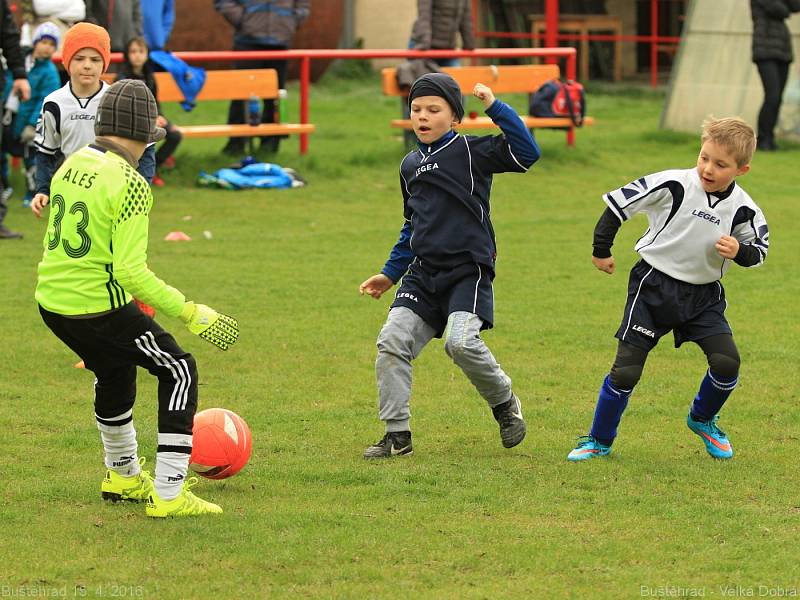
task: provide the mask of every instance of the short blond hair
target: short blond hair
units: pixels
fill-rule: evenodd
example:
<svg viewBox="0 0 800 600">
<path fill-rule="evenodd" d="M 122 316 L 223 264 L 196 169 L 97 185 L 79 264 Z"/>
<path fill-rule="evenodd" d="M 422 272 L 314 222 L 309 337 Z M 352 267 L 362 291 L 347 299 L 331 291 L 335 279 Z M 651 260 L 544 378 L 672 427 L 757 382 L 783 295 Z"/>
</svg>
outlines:
<svg viewBox="0 0 800 600">
<path fill-rule="evenodd" d="M 709 140 L 723 147 L 732 153 L 739 167 L 749 164 L 755 151 L 756 141 L 756 135 L 753 129 L 742 119 L 738 117 L 729 117 L 725 118 L 708 118 L 703 122 L 701 140 L 703 144 Z"/>
</svg>

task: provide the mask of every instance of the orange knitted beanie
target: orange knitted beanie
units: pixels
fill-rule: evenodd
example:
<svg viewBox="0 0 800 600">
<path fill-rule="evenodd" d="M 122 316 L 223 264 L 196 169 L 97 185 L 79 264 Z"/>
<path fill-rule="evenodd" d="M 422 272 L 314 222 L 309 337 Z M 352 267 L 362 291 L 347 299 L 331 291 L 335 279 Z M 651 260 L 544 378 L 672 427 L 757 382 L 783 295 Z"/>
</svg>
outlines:
<svg viewBox="0 0 800 600">
<path fill-rule="evenodd" d="M 103 27 L 85 22 L 79 22 L 71 27 L 64 35 L 62 52 L 63 64 L 69 73 L 69 65 L 74 55 L 80 50 L 84 48 L 90 48 L 96 50 L 102 57 L 104 64 L 103 73 L 108 69 L 110 62 L 110 38 L 108 32 Z"/>
</svg>

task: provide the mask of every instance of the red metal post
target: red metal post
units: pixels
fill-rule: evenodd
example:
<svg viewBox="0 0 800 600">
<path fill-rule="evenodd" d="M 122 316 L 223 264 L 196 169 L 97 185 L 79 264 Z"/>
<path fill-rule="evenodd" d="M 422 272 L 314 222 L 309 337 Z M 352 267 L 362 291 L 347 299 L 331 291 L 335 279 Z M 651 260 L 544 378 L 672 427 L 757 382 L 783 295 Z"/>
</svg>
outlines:
<svg viewBox="0 0 800 600">
<path fill-rule="evenodd" d="M 554 48 L 558 46 L 558 42 L 557 38 L 558 34 L 559 14 L 559 0 L 546 0 L 545 7 L 545 47 Z M 546 59 L 548 64 L 558 63 L 557 58 L 553 57 Z"/>
<path fill-rule="evenodd" d="M 310 57 L 304 56 L 300 62 L 300 123 L 305 124 L 309 122 L 309 101 L 310 79 Z M 305 155 L 308 150 L 308 134 L 304 133 L 300 135 L 300 154 Z"/>
<path fill-rule="evenodd" d="M 658 0 L 651 0 L 651 20 L 650 53 L 651 85 L 653 88 L 657 87 L 658 81 L 658 50 L 657 46 L 659 19 L 658 10 Z"/>
<path fill-rule="evenodd" d="M 566 77 L 570 80 L 576 80 L 577 66 L 577 61 L 576 54 L 574 53 L 567 57 L 566 62 Z M 574 126 L 570 126 L 567 130 L 566 137 L 567 135 L 567 145 L 572 148 L 575 144 L 575 130 Z"/>
</svg>

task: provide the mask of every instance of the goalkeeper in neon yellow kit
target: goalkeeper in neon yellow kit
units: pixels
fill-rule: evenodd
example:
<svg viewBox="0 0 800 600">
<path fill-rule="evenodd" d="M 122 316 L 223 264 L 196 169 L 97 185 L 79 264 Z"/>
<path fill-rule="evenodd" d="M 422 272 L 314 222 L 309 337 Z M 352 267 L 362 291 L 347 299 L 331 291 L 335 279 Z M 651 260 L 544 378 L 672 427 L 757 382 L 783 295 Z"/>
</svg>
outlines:
<svg viewBox="0 0 800 600">
<path fill-rule="evenodd" d="M 222 512 L 221 508 L 194 495 L 186 475 L 192 446 L 192 424 L 197 405 L 197 372 L 194 357 L 180 348 L 174 338 L 132 303 L 132 295 L 162 312 L 185 322 L 191 332 L 225 350 L 238 338 L 238 322 L 203 305 L 187 302 L 183 294 L 156 277 L 146 265 L 149 217 L 153 199 L 148 183 L 135 169 L 147 144 L 162 138 L 165 130 L 156 127 L 157 107 L 152 94 L 141 81 L 123 80 L 112 85 L 101 100 L 97 113 L 95 142 L 72 154 L 56 172 L 51 182 L 50 211 L 36 293 L 43 322 L 95 372 L 95 415 L 105 452 L 106 475 L 101 485 L 103 499 L 146 502 L 146 515 L 154 517 L 181 516 Z M 136 395 L 136 366 L 144 368 L 158 378 L 158 442 L 154 477 L 142 469 L 131 415 Z"/>
</svg>

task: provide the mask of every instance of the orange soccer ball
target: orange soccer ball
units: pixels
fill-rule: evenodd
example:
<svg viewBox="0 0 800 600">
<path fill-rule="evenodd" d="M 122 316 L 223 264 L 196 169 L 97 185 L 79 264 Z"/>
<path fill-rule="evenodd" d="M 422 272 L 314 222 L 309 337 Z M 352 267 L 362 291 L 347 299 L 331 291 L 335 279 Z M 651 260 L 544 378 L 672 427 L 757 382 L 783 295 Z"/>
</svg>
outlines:
<svg viewBox="0 0 800 600">
<path fill-rule="evenodd" d="M 200 476 L 211 479 L 225 479 L 238 473 L 246 464 L 251 456 L 252 446 L 251 432 L 246 422 L 234 412 L 220 408 L 211 408 L 199 412 L 194 416 L 193 435 L 193 447 L 190 459 L 190 468 Z"/>
</svg>

